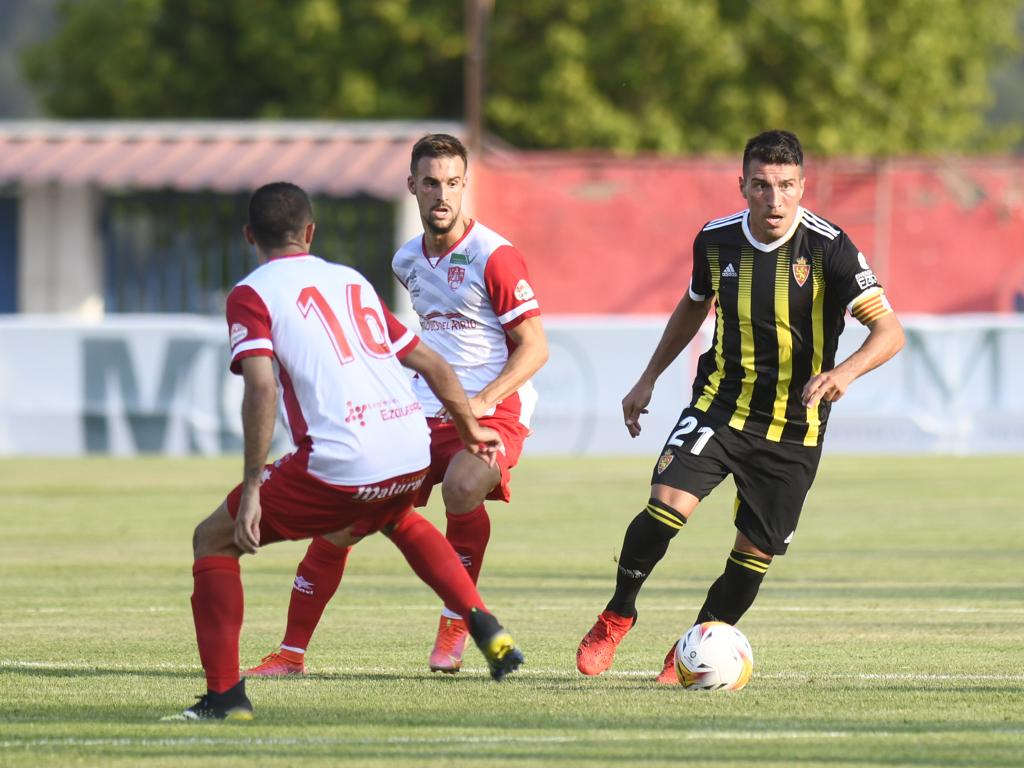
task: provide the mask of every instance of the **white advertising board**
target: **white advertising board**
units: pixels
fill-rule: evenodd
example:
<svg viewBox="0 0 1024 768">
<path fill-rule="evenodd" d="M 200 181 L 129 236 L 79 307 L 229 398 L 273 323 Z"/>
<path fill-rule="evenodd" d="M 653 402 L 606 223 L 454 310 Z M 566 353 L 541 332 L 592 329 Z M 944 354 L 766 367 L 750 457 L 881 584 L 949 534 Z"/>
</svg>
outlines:
<svg viewBox="0 0 1024 768">
<path fill-rule="evenodd" d="M 119 316 L 88 324 L 76 319 L 13 317 L 0 320 L 0 456 L 161 453 L 166 455 L 211 454 L 240 451 L 241 380 L 227 371 L 228 352 L 225 326 L 221 320 L 191 316 Z M 833 408 L 825 450 L 849 453 L 1024 453 L 1024 317 L 986 316 L 904 317 L 909 342 L 903 352 L 887 365 L 859 379 Z M 696 357 L 710 342 L 710 324 L 660 379 L 640 436 L 631 440 L 623 427 L 620 402 L 644 366 L 661 334 L 663 318 L 545 318 L 552 356 L 534 381 L 540 396 L 527 455 L 657 454 L 689 397 Z M 842 336 L 839 359 L 849 354 L 862 340 L 866 331 L 853 322 Z M 275 452 L 287 450 L 287 436 L 279 431 Z"/>
</svg>

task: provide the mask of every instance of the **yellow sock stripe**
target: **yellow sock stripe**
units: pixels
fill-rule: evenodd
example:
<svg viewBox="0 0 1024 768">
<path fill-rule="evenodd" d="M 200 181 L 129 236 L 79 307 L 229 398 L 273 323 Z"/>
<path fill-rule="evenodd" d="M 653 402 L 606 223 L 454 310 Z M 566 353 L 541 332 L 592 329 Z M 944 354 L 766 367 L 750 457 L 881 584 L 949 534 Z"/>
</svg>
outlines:
<svg viewBox="0 0 1024 768">
<path fill-rule="evenodd" d="M 728 559 L 732 562 L 738 565 L 758 573 L 765 574 L 768 569 L 768 565 L 758 560 L 741 560 L 731 554 Z"/>
<path fill-rule="evenodd" d="M 686 522 L 686 520 L 664 508 L 648 504 L 645 511 L 655 519 L 679 531 Z"/>
</svg>

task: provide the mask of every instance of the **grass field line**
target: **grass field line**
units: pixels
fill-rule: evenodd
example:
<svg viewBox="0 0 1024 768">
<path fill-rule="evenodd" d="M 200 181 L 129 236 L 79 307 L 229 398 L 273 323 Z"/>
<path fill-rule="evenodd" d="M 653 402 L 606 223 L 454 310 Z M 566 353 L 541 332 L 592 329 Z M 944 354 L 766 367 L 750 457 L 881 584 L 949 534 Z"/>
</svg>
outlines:
<svg viewBox="0 0 1024 768">
<path fill-rule="evenodd" d="M 790 671 L 778 673 L 755 673 L 755 677 L 766 679 L 834 679 L 904 681 L 993 681 L 999 682 L 1024 681 L 1024 673 L 1010 674 L 973 674 L 883 673 L 826 673 L 807 671 Z M 25 669 L 87 671 L 103 670 L 128 673 L 155 669 L 189 671 L 201 674 L 202 670 L 199 665 L 168 662 L 160 662 L 144 665 L 113 662 L 79 661 L 29 661 L 10 659 L 0 659 L 0 669 Z M 317 679 L 317 675 L 407 675 L 410 670 L 404 667 L 366 666 L 318 666 L 307 679 Z M 517 676 L 561 677 L 568 679 L 586 679 L 573 669 L 557 668 L 524 668 L 517 672 Z M 652 677 L 660 672 L 660 668 L 656 670 L 608 670 L 601 677 L 612 678 Z M 484 672 L 483 668 L 463 667 L 466 672 Z"/>
<path fill-rule="evenodd" d="M 361 737 L 270 737 L 206 736 L 153 738 L 149 737 L 131 738 L 53 738 L 15 739 L 0 741 L 0 749 L 26 749 L 44 747 L 163 747 L 208 746 L 242 747 L 259 746 L 358 746 L 476 744 L 558 744 L 595 741 L 610 742 L 708 740 L 771 741 L 800 739 L 889 738 L 911 737 L 915 739 L 929 736 L 944 737 L 942 733 L 903 732 L 878 730 L 828 730 L 742 731 L 701 729 L 689 731 L 633 731 L 623 734 L 614 734 L 603 730 L 592 735 L 458 735 L 423 737 L 407 736 Z M 1001 734 L 1016 735 L 1024 733 L 1024 729 L 1009 728 L 998 730 Z M 176 723 L 167 727 L 198 727 Z"/>
<path fill-rule="evenodd" d="M 108 605 L 109 606 L 39 607 L 18 608 L 0 611 L 0 616 L 7 614 L 15 615 L 89 614 L 174 613 L 183 611 L 182 606 L 157 606 L 135 607 Z M 895 609 L 892 605 L 880 606 L 820 606 L 772 605 L 767 603 L 758 606 L 758 613 L 806 613 L 829 614 L 890 613 Z M 965 614 L 1024 615 L 1024 607 L 987 607 L 946 605 L 939 607 L 908 606 L 898 608 L 900 613 L 913 614 Z M 426 604 L 390 605 L 382 606 L 389 610 L 438 612 L 438 605 Z M 381 604 L 357 604 L 347 603 L 336 607 L 341 610 L 363 611 L 368 610 L 381 611 Z M 563 611 L 577 606 L 573 604 L 540 604 L 530 606 L 533 611 Z M 645 606 L 644 613 L 679 612 L 679 605 L 663 606 Z"/>
</svg>

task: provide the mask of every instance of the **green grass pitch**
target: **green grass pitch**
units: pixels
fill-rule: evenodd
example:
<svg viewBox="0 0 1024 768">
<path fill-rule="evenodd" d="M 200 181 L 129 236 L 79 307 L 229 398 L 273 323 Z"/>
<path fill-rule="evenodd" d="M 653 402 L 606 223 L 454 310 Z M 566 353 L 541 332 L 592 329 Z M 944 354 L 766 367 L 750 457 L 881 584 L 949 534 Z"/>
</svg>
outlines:
<svg viewBox="0 0 1024 768">
<path fill-rule="evenodd" d="M 475 648 L 458 676 L 433 675 L 425 668 L 439 605 L 386 540 L 375 536 L 359 545 L 309 652 L 309 678 L 250 682 L 257 718 L 251 723 L 161 723 L 159 717 L 180 710 L 204 689 L 189 610 L 191 531 L 240 476 L 240 459 L 4 460 L 0 471 L 0 766 L 442 766 L 756 766 L 1024 766 L 1024 462 L 1020 457 L 860 458 L 826 456 L 789 555 L 773 563 L 755 606 L 740 624 L 755 648 L 754 678 L 740 693 L 692 693 L 651 683 L 666 650 L 691 621 L 732 545 L 732 482 L 714 492 L 675 541 L 640 597 L 640 622 L 621 647 L 614 669 L 599 678 L 584 678 L 574 670 L 574 648 L 612 592 L 616 554 L 626 525 L 646 501 L 650 459 L 528 459 L 515 471 L 513 504 L 492 504 L 493 532 L 480 590 L 526 653 L 527 667 L 502 685 L 492 683 Z M 241 661 L 255 663 L 281 639 L 291 579 L 305 544 L 284 542 L 242 561 L 247 603 Z M 436 497 L 427 516 L 444 526 Z"/>
</svg>

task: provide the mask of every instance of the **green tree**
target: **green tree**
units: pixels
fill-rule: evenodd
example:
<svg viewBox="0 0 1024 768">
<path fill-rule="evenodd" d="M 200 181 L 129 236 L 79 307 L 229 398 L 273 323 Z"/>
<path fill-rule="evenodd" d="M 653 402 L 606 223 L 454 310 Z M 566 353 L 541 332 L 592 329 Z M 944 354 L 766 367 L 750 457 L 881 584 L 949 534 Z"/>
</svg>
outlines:
<svg viewBox="0 0 1024 768">
<path fill-rule="evenodd" d="M 409 0 L 64 0 L 59 11 L 63 20 L 61 32 L 25 55 L 26 74 L 53 115 L 76 118 L 268 117 L 283 118 L 403 118 L 421 116 L 458 118 L 462 108 L 462 0 L 433 0 L 428 4 Z"/>
<path fill-rule="evenodd" d="M 1009 148 L 1019 133 L 1011 128 L 990 129 L 984 120 L 994 101 L 990 73 L 1016 46 L 1015 19 L 1023 0 L 569 0 L 497 0 L 489 31 L 487 130 L 520 147 L 607 148 L 619 152 L 732 152 L 755 130 L 781 126 L 797 131 L 817 153 L 871 154 L 986 151 Z M 69 117 L 458 118 L 462 112 L 463 0 L 79 0 L 64 4 L 62 32 L 27 55 L 27 72 L 52 114 Z"/>
</svg>

